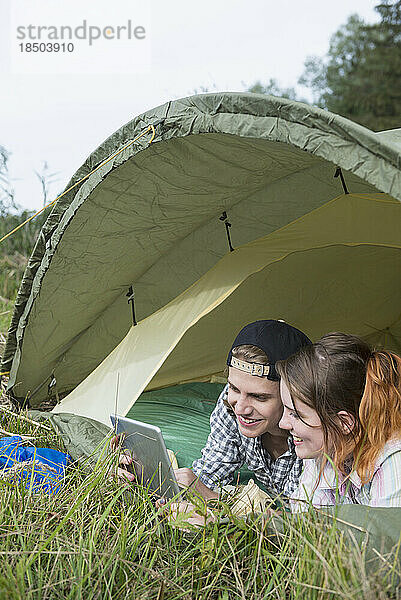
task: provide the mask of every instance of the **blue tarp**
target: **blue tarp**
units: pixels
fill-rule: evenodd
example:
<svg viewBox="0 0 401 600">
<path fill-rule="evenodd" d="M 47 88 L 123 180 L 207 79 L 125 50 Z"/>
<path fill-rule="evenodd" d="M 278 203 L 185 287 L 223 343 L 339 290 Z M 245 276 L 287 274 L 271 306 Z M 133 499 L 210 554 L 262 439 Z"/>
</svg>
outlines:
<svg viewBox="0 0 401 600">
<path fill-rule="evenodd" d="M 60 490 L 64 476 L 66 466 L 71 459 L 68 454 L 55 450 L 47 448 L 38 448 L 31 446 L 26 446 L 22 438 L 16 435 L 16 436 L 0 438 L 0 477 L 11 482 L 18 482 L 23 481 L 26 489 L 32 489 L 35 491 L 43 491 L 49 493 L 56 493 Z"/>
</svg>

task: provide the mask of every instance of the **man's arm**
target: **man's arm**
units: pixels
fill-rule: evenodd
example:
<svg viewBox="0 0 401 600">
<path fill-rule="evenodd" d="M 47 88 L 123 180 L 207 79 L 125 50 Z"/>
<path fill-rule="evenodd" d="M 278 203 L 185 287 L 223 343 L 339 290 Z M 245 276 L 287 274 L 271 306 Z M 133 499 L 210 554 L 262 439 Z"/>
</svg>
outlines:
<svg viewBox="0 0 401 600">
<path fill-rule="evenodd" d="M 220 486 L 231 482 L 234 474 L 244 463 L 244 457 L 241 452 L 240 437 L 235 417 L 230 413 L 229 409 L 225 406 L 224 401 L 227 397 L 227 392 L 228 386 L 226 386 L 220 395 L 215 408 L 210 418 L 211 430 L 206 444 L 202 451 L 202 457 L 194 461 L 192 467 L 193 475 L 198 478 L 198 484 L 201 484 L 209 490 L 217 492 Z M 190 477 L 187 472 L 185 476 Z"/>
<path fill-rule="evenodd" d="M 200 481 L 193 471 L 189 468 L 179 468 L 174 471 L 178 484 L 181 486 L 192 489 L 195 492 L 201 496 L 206 500 L 219 498 L 219 493 L 209 488 L 204 484 Z"/>
</svg>

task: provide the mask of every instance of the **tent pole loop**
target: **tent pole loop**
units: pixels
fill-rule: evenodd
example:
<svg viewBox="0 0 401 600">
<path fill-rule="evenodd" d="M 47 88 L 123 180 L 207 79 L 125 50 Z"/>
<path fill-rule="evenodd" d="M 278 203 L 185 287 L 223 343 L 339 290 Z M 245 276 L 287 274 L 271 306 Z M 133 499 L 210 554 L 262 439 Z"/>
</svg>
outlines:
<svg viewBox="0 0 401 600">
<path fill-rule="evenodd" d="M 136 326 L 137 324 L 136 318 L 135 316 L 135 312 L 134 295 L 133 286 L 130 286 L 127 295 L 126 293 L 126 297 L 128 297 L 128 304 L 131 303 L 132 313 L 133 322 L 133 326 Z"/>
<path fill-rule="evenodd" d="M 349 194 L 342 171 L 340 167 L 337 167 L 334 176 L 334 178 L 340 177 L 344 193 L 345 194 Z"/>
<path fill-rule="evenodd" d="M 219 218 L 222 222 L 224 222 L 226 229 L 227 238 L 230 252 L 234 251 L 231 241 L 230 231 L 229 230 L 231 226 L 231 222 L 228 222 L 228 217 L 226 212 L 225 210 Z"/>
<path fill-rule="evenodd" d="M 59 403 L 59 397 L 57 389 L 57 381 L 54 372 L 52 372 L 50 378 L 50 380 L 48 386 L 48 392 L 47 394 L 50 399 L 53 395 L 55 395 L 57 403 Z"/>
</svg>

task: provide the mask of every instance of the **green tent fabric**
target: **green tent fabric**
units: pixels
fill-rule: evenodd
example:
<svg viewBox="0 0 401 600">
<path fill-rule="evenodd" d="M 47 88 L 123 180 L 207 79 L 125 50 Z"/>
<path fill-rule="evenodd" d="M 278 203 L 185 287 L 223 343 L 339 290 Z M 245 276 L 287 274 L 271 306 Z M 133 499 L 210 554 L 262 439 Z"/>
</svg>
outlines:
<svg viewBox="0 0 401 600">
<path fill-rule="evenodd" d="M 67 451 L 74 461 L 78 461 L 89 466 L 93 466 L 105 448 L 106 442 L 111 432 L 111 427 L 105 425 L 95 420 L 68 413 L 54 414 L 47 412 L 36 410 L 31 410 L 28 415 L 39 422 L 44 421 L 49 422 L 58 435 L 60 436 Z"/>
<path fill-rule="evenodd" d="M 365 572 L 372 575 L 391 569 L 390 578 L 391 586 L 397 596 L 401 580 L 401 508 L 372 507 L 360 505 L 340 505 L 333 507 L 325 507 L 316 512 L 313 509 L 310 516 L 318 521 L 320 530 L 325 536 L 325 526 L 332 534 L 333 530 L 336 536 L 343 534 L 346 545 L 360 556 Z M 288 527 L 298 527 L 299 520 L 305 518 L 303 513 L 298 513 L 295 523 L 289 515 L 281 516 L 274 516 L 269 525 L 269 530 L 281 537 L 284 533 L 284 539 Z M 321 557 L 322 561 L 327 557 Z"/>
<path fill-rule="evenodd" d="M 218 397 L 224 386 L 220 384 L 196 382 L 191 384 L 185 384 L 143 393 L 138 399 L 127 415 L 130 418 L 156 425 L 161 429 L 168 448 L 174 451 L 179 467 L 190 466 L 195 459 L 200 457 L 201 451 L 204 446 L 210 430 L 210 416 L 214 408 Z"/>
<path fill-rule="evenodd" d="M 401 270 L 401 203 L 384 194 L 344 194 L 282 228 L 226 254 L 215 266 L 175 299 L 130 329 L 126 336 L 92 373 L 54 408 L 54 412 L 72 412 L 108 423 L 111 413 L 126 414 L 142 392 L 196 380 L 207 381 L 222 372 L 231 342 L 244 323 L 263 318 L 281 318 L 303 330 L 313 339 L 326 332 L 336 330 L 357 333 L 377 344 L 400 347 L 401 327 L 399 308 L 401 301 L 401 285 L 394 273 Z"/>
<path fill-rule="evenodd" d="M 394 589 L 399 587 L 401 580 L 401 508 L 372 507 L 359 505 L 345 505 L 323 509 L 329 515 L 331 519 L 335 519 L 337 529 L 349 535 L 349 543 L 353 548 L 355 543 L 361 548 L 366 548 L 366 572 L 375 572 L 387 565 L 394 566 L 393 581 Z"/>
<path fill-rule="evenodd" d="M 109 418 L 115 406 L 152 420 L 163 416 L 159 410 L 174 387 L 200 379 L 205 382 L 224 369 L 224 358 L 234 333 L 247 321 L 259 318 L 283 318 L 315 338 L 330 330 L 341 329 L 401 352 L 401 277 L 401 130 L 376 133 L 332 113 L 294 101 L 245 93 L 214 93 L 175 100 L 136 117 L 103 142 L 78 169 L 46 221 L 30 259 L 18 295 L 0 370 L 9 373 L 8 390 L 21 402 L 27 398 L 33 408 L 53 394 L 62 399 L 53 414 L 41 415 L 55 425 L 74 458 L 90 457 L 107 434 Z M 401 524 L 401 509 L 370 509 L 358 506 L 336 508 L 345 526 L 369 531 L 369 543 L 378 550 L 389 549 L 398 541 Z M 133 285 L 137 326 L 133 327 L 127 294 Z M 163 425 L 167 439 L 180 450 L 181 441 Z M 228 250 L 225 221 L 229 224 L 234 253 Z M 344 190 L 339 177 L 339 167 L 347 185 Z M 194 415 L 207 419 L 198 406 Z"/>
<path fill-rule="evenodd" d="M 389 554 L 401 544 L 401 508 L 395 508 L 373 507 L 358 505 L 345 505 L 325 509 L 324 511 L 332 518 L 337 518 L 339 529 L 350 531 L 357 542 L 366 541 L 372 549 L 374 548 L 382 555 Z M 397 559 L 401 562 L 401 554 Z"/>
<path fill-rule="evenodd" d="M 109 355 L 131 330 L 131 314 L 126 295 L 131 284 L 134 289 L 136 315 L 140 325 L 211 272 L 219 261 L 226 260 L 228 251 L 225 226 L 219 217 L 227 211 L 234 251 L 272 235 L 277 249 L 281 242 L 278 235 L 284 231 L 281 266 L 288 265 L 288 270 L 270 266 L 282 287 L 290 285 L 300 268 L 310 273 L 307 248 L 295 258 L 284 259 L 289 235 L 302 237 L 302 231 L 290 228 L 327 205 L 342 192 L 340 180 L 334 176 L 340 166 L 349 191 L 358 196 L 381 196 L 392 203 L 401 200 L 400 146 L 398 133 L 376 134 L 337 115 L 298 102 L 253 94 L 215 93 L 176 100 L 142 114 L 118 130 L 95 150 L 73 177 L 68 187 L 86 177 L 79 185 L 64 195 L 55 205 L 39 237 L 20 288 L 2 362 L 1 372 L 10 371 L 9 390 L 22 401 L 27 397 L 33 407 L 48 397 L 49 382 L 55 380 L 50 392 L 62 395 L 74 389 Z M 341 274 L 341 266 L 368 261 L 363 282 L 372 280 L 371 273 L 392 261 L 391 251 L 385 249 L 386 228 L 382 228 L 382 250 L 375 251 L 375 241 L 364 254 L 360 245 L 352 253 L 352 234 L 347 238 L 349 253 L 340 239 L 337 260 L 332 238 L 326 269 L 324 251 L 311 264 L 315 272 Z M 400 343 L 400 321 L 387 306 L 399 302 L 399 284 L 393 282 L 387 290 L 387 280 L 381 282 L 386 292 L 384 312 L 377 304 L 369 308 L 369 334 L 356 320 L 348 319 L 354 333 L 367 336 L 377 332 L 372 341 Z M 262 317 L 290 318 L 296 327 L 303 321 L 281 298 L 270 306 L 267 302 Z M 353 292 L 339 289 L 338 303 L 346 304 Z M 314 337 L 326 332 L 323 320 L 313 333 Z M 341 219 L 342 212 L 327 212 L 327 219 Z M 115 376 L 110 378 L 110 395 L 116 392 Z M 388 211 L 383 201 L 376 217 L 381 224 L 381 212 Z M 399 240 L 392 239 L 394 253 Z M 313 292 L 319 292 L 315 276 Z M 332 319 L 331 328 L 342 320 Z M 363 290 L 364 301 L 370 295 Z M 399 223 L 399 215 L 391 218 Z"/>
<path fill-rule="evenodd" d="M 210 416 L 216 404 L 217 399 L 225 385 L 216 383 L 194 382 L 142 393 L 127 415 L 130 418 L 152 424 L 160 427 L 167 447 L 174 451 L 179 467 L 191 467 L 194 460 L 200 457 L 210 431 Z M 244 465 L 233 478 L 233 482 L 246 483 L 254 475 Z"/>
</svg>

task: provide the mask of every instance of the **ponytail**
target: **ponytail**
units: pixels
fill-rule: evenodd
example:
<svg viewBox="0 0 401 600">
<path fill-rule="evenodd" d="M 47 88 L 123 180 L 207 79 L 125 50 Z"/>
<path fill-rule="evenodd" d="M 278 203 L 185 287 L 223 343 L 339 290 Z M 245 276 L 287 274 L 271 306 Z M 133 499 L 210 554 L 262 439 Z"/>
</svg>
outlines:
<svg viewBox="0 0 401 600">
<path fill-rule="evenodd" d="M 363 483 L 368 482 L 373 476 L 374 465 L 382 449 L 387 441 L 401 434 L 401 358 L 392 352 L 384 351 L 373 351 L 367 362 L 366 379 L 364 392 L 359 407 L 359 418 L 361 425 L 361 429 L 363 433 L 354 450 L 354 462 L 357 471 Z"/>
<path fill-rule="evenodd" d="M 290 389 L 295 409 L 297 398 L 318 413 L 323 434 L 323 442 L 322 454 L 328 456 L 337 470 L 345 475 L 349 475 L 350 469 L 355 470 L 364 484 L 372 479 L 376 462 L 386 443 L 395 438 L 401 439 L 401 357 L 389 351 L 372 351 L 370 345 L 358 337 L 340 332 L 333 332 L 326 335 L 310 346 L 305 346 L 296 354 L 276 364 L 276 368 Z M 348 419 L 340 419 L 343 412 L 347 413 L 355 424 L 349 429 Z M 325 461 L 324 456 L 321 462 L 321 472 L 324 467 Z M 349 458 L 353 458 L 351 467 Z"/>
</svg>

